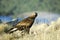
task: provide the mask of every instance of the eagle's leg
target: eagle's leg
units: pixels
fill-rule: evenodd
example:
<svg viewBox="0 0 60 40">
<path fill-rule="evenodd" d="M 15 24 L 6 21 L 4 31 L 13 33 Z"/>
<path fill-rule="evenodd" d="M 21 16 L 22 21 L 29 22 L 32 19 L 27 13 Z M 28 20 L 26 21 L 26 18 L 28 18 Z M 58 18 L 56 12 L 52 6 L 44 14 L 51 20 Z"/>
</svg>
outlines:
<svg viewBox="0 0 60 40">
<path fill-rule="evenodd" d="M 26 28 L 25 31 L 28 35 L 30 30 L 29 28 Z"/>
<path fill-rule="evenodd" d="M 27 33 L 28 34 L 29 34 L 29 30 L 26 28 L 22 28 L 24 29 L 19 31 L 22 31 L 23 34 Z"/>
<path fill-rule="evenodd" d="M 21 33 L 25 33 L 29 34 L 30 29 L 24 26 L 23 26 L 18 29 L 21 31 L 23 32 Z"/>
</svg>

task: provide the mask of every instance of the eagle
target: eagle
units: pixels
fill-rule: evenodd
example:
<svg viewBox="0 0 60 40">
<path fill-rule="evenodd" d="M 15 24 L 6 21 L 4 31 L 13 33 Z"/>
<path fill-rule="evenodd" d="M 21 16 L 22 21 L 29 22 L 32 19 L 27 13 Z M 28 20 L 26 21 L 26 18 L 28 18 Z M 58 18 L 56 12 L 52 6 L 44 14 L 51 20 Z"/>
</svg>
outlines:
<svg viewBox="0 0 60 40">
<path fill-rule="evenodd" d="M 21 30 L 25 30 L 28 34 L 30 30 L 30 29 L 33 24 L 36 17 L 37 17 L 37 13 L 35 11 L 34 14 L 24 19 L 19 22 L 13 27 L 6 32 L 8 33 L 12 33 L 18 30 L 23 31 Z"/>
</svg>

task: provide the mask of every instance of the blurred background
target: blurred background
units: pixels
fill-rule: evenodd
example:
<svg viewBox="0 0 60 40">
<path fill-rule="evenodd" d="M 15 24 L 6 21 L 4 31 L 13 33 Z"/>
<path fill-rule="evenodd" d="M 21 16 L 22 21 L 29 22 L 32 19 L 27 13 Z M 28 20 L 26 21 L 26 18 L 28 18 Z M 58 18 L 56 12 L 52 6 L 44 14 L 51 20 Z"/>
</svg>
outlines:
<svg viewBox="0 0 60 40">
<path fill-rule="evenodd" d="M 24 18 L 28 16 L 27 14 L 31 15 L 30 14 L 33 12 L 35 12 L 36 11 L 39 15 L 36 20 L 39 20 L 35 22 L 39 23 L 37 22 L 44 23 L 48 23 L 53 20 L 56 20 L 59 16 L 60 18 L 60 0 L 0 0 L 0 21 L 5 22 L 9 22 L 13 20 L 14 18 L 15 20 L 19 19 L 19 21 Z M 41 17 L 41 15 L 42 15 L 42 16 Z M 30 13 L 30 12 L 31 12 L 31 13 Z"/>
<path fill-rule="evenodd" d="M 60 40 L 60 17 L 59 19 L 60 15 L 60 0 L 0 0 L 0 40 Z M 31 34 L 30 36 L 29 34 L 23 35 L 21 37 L 21 34 L 19 30 L 14 33 L 10 34 L 6 33 L 10 28 L 15 27 L 16 24 L 25 18 L 31 15 L 33 12 L 37 12 L 38 14 L 37 18 L 36 18 L 34 23 L 30 31 Z M 36 24 L 38 25 L 35 25 Z"/>
</svg>

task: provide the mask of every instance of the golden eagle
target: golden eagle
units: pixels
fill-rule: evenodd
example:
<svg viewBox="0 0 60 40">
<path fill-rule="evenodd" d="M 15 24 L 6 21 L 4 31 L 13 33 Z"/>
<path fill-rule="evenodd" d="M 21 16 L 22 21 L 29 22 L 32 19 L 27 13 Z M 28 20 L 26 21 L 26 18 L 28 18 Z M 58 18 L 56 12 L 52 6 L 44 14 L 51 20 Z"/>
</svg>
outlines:
<svg viewBox="0 0 60 40">
<path fill-rule="evenodd" d="M 29 31 L 34 22 L 35 18 L 37 17 L 37 13 L 35 12 L 34 11 L 35 14 L 28 17 L 19 22 L 15 25 L 16 26 L 7 31 L 7 33 L 13 33 L 14 31 L 21 30 L 19 31 L 25 30 L 28 34 L 29 32 Z"/>
</svg>

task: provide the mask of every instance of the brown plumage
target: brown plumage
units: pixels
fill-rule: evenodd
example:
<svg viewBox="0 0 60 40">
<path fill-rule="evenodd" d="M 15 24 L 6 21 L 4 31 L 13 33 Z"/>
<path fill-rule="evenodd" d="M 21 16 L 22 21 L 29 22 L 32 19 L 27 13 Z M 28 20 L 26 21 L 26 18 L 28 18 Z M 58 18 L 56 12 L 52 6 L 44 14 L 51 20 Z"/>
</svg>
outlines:
<svg viewBox="0 0 60 40">
<path fill-rule="evenodd" d="M 28 17 L 24 19 L 18 23 L 17 24 L 17 25 L 9 30 L 8 31 L 7 33 L 13 33 L 14 31 L 21 30 L 21 31 L 24 30 L 28 33 L 29 33 L 29 31 L 34 22 L 35 18 L 37 17 L 37 13 L 35 11 L 35 14 Z"/>
</svg>

